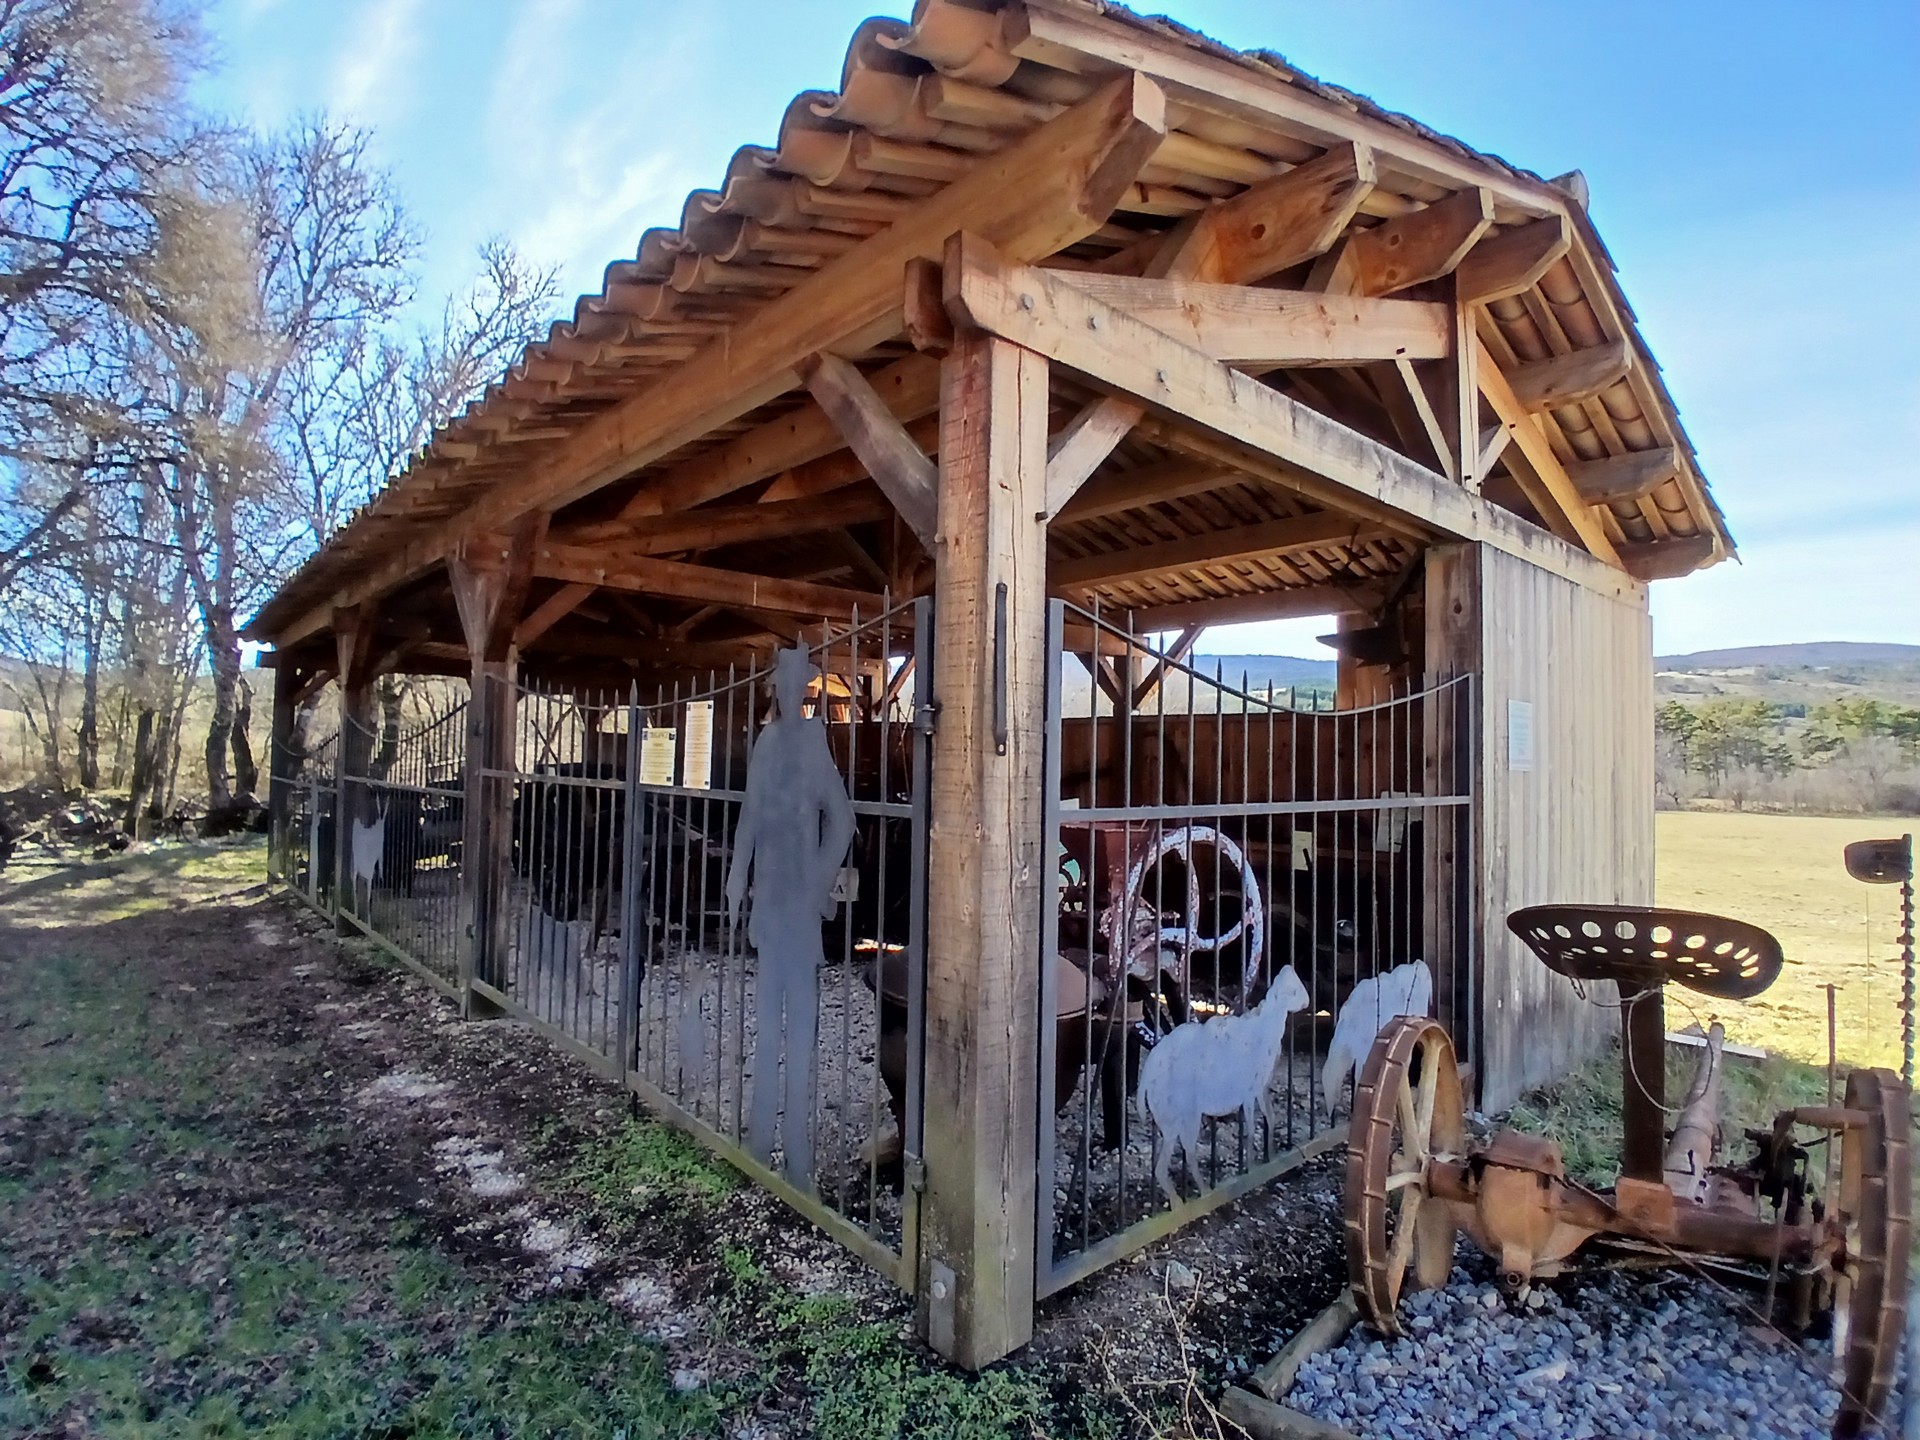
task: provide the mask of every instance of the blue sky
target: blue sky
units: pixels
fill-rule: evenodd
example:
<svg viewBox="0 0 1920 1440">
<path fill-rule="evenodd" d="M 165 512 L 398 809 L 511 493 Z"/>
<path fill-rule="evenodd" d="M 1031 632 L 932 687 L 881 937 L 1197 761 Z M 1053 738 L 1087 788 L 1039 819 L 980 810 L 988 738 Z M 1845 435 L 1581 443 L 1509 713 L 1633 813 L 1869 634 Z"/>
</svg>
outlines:
<svg viewBox="0 0 1920 1440">
<path fill-rule="evenodd" d="M 1297 65 L 1545 175 L 1584 170 L 1597 222 L 1742 549 L 1742 562 L 1654 587 L 1656 646 L 1663 653 L 1730 645 L 1829 639 L 1920 641 L 1920 287 L 1920 7 L 1904 0 L 1827 3 L 1443 3 L 1439 0 L 1169 0 L 1174 18 L 1237 46 L 1276 49 Z M 559 267 L 566 295 L 597 287 L 606 262 L 632 253 L 645 227 L 675 224 L 686 191 L 714 184 L 737 145 L 769 141 L 796 91 L 836 88 L 846 41 L 873 2 L 676 3 L 654 0 L 218 0 L 207 22 L 221 65 L 205 94 L 210 105 L 268 128 L 320 109 L 369 127 L 424 235 L 427 290 L 460 286 L 480 240 L 503 233 L 539 262 Z M 1312 652 L 1310 623 L 1215 632 L 1211 648 Z"/>
</svg>

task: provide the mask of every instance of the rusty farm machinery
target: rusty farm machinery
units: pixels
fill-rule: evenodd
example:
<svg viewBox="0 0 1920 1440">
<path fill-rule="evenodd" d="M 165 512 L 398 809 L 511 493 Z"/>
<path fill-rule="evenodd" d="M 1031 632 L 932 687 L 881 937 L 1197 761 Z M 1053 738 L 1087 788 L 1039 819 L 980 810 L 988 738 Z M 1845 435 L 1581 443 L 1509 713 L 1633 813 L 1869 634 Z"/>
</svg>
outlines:
<svg viewBox="0 0 1920 1440">
<path fill-rule="evenodd" d="M 1683 1104 L 1671 1113 L 1665 1102 L 1664 988 L 1671 982 L 1718 1000 L 1749 1000 L 1772 984 L 1784 960 L 1775 937 L 1745 922 L 1689 912 L 1610 906 L 1554 905 L 1515 911 L 1507 924 L 1543 963 L 1580 986 L 1612 980 L 1620 997 L 1623 1085 L 1623 1166 L 1612 1190 L 1590 1189 L 1568 1173 L 1557 1142 L 1507 1129 L 1482 1142 L 1469 1139 L 1455 1048 L 1444 1028 L 1432 1020 L 1402 1015 L 1379 1032 L 1356 1089 L 1347 1163 L 1345 1215 L 1351 1283 L 1361 1316 L 1388 1334 L 1399 1334 L 1397 1310 L 1403 1292 L 1445 1284 L 1453 1264 L 1456 1233 L 1463 1230 L 1495 1261 L 1499 1286 L 1516 1299 L 1534 1282 L 1556 1275 L 1588 1245 L 1645 1263 L 1700 1264 L 1742 1270 L 1761 1284 L 1782 1328 L 1802 1336 L 1830 1331 L 1840 1403 L 1833 1434 L 1852 1437 L 1886 1408 L 1900 1353 L 1907 1293 L 1912 1172 L 1909 1089 L 1888 1070 L 1858 1069 L 1848 1077 L 1842 1103 L 1780 1111 L 1770 1128 L 1747 1131 L 1754 1153 L 1742 1163 L 1723 1163 L 1716 1154 L 1722 1037 L 1714 1026 Z"/>
</svg>

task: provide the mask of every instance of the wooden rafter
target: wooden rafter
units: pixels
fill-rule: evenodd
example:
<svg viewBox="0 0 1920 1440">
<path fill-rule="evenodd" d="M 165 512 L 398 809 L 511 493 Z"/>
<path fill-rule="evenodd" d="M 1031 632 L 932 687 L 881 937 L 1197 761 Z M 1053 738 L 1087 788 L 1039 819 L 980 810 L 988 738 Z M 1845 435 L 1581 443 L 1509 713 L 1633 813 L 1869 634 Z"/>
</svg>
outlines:
<svg viewBox="0 0 1920 1440">
<path fill-rule="evenodd" d="M 612 556 L 584 547 L 550 544 L 541 547 L 534 565 L 537 575 L 571 584 L 588 584 L 611 590 L 734 607 L 847 619 L 856 607 L 868 614 L 880 613 L 880 595 L 798 580 L 744 573 L 642 556 Z"/>
<path fill-rule="evenodd" d="M 1119 551 L 1053 562 L 1049 573 L 1057 587 L 1073 588 L 1138 579 L 1198 567 L 1223 567 L 1260 559 L 1277 558 L 1317 548 L 1351 542 L 1366 528 L 1350 516 L 1335 512 L 1318 512 Z"/>
<path fill-rule="evenodd" d="M 1220 361 L 1262 369 L 1445 357 L 1451 349 L 1451 331 L 1444 306 L 1426 302 L 1329 295 L 1228 284 L 1062 273 L 1062 279 Z"/>
<path fill-rule="evenodd" d="M 1620 558 L 1596 513 L 1587 504 L 1548 441 L 1538 421 L 1513 390 L 1499 368 L 1488 357 L 1478 368 L 1475 379 L 1499 420 L 1512 434 L 1507 464 L 1549 526 L 1564 539 L 1579 544 L 1611 564 L 1620 565 Z"/>
<path fill-rule="evenodd" d="M 1555 214 L 1483 238 L 1457 269 L 1458 300 L 1464 304 L 1489 303 L 1521 293 L 1534 287 L 1554 263 L 1567 254 L 1572 246 L 1572 225 L 1566 214 Z"/>
<path fill-rule="evenodd" d="M 1599 459 L 1569 463 L 1566 468 L 1575 489 L 1588 504 L 1598 506 L 1641 499 L 1678 474 L 1681 461 L 1675 447 L 1663 446 Z"/>
<path fill-rule="evenodd" d="M 1129 699 L 1131 708 L 1137 710 L 1162 682 L 1169 668 L 1184 662 L 1191 653 L 1204 627 L 1198 624 L 1189 624 L 1158 657 L 1150 671 L 1133 688 Z"/>
<path fill-rule="evenodd" d="M 818 405 L 926 550 L 934 547 L 937 478 L 936 467 L 857 368 L 839 356 L 821 352 L 801 365 L 801 376 Z"/>
<path fill-rule="evenodd" d="M 1493 225 L 1493 199 L 1485 188 L 1469 187 L 1442 198 L 1421 209 L 1368 229 L 1355 231 L 1317 264 L 1308 287 L 1336 295 L 1385 296 L 1452 273 Z"/>
<path fill-rule="evenodd" d="M 1208 626 L 1341 613 L 1373 613 L 1386 601 L 1385 584 L 1357 584 L 1299 587 L 1204 600 L 1176 602 L 1131 611 L 1131 624 L 1139 631 L 1148 632 L 1192 626 Z"/>
<path fill-rule="evenodd" d="M 1081 487 L 1139 421 L 1145 408 L 1133 400 L 1108 396 L 1089 403 L 1063 429 L 1050 438 L 1046 471 L 1046 516 L 1053 518 L 1066 508 Z"/>
<path fill-rule="evenodd" d="M 518 622 L 513 633 L 513 644 L 520 649 L 532 644 L 556 624 L 576 611 L 595 591 L 596 587 L 586 584 L 570 584 L 562 586 Z"/>
<path fill-rule="evenodd" d="M 1243 477 L 1220 465 L 1179 458 L 1118 474 L 1108 473 L 1086 484 L 1053 518 L 1070 523 L 1124 513 L 1149 504 L 1173 501 L 1216 490 L 1239 482 Z"/>
<path fill-rule="evenodd" d="M 1631 353 L 1626 341 L 1615 341 L 1516 366 L 1506 378 L 1514 396 L 1523 409 L 1536 412 L 1576 404 L 1595 396 L 1626 376 L 1631 367 Z"/>
</svg>

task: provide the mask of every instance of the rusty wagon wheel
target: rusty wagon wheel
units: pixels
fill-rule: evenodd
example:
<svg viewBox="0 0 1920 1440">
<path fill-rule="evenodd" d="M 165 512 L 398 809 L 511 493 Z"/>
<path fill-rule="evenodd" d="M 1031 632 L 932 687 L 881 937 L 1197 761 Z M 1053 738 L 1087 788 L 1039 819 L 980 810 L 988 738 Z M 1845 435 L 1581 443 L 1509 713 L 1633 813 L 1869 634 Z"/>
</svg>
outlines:
<svg viewBox="0 0 1920 1440">
<path fill-rule="evenodd" d="M 1396 1017 L 1380 1032 L 1369 1054 L 1355 1093 L 1349 1134 L 1345 1200 L 1349 1277 L 1361 1315 L 1381 1331 L 1398 1335 L 1397 1305 L 1412 1270 L 1411 1288 L 1432 1288 L 1444 1284 L 1450 1274 L 1456 1229 L 1451 1209 L 1427 1194 L 1427 1161 L 1435 1155 L 1459 1157 L 1466 1147 L 1464 1107 L 1455 1051 L 1446 1030 L 1438 1022 L 1418 1017 Z"/>
<path fill-rule="evenodd" d="M 1910 1211 L 1913 1179 L 1910 1134 L 1911 1093 L 1890 1070 L 1856 1070 L 1847 1081 L 1845 1107 L 1868 1113 L 1868 1124 L 1844 1131 L 1839 1203 L 1846 1227 L 1845 1262 L 1835 1285 L 1834 1338 L 1836 1378 L 1841 1386 L 1841 1403 L 1832 1431 L 1837 1440 L 1858 1436 L 1869 1422 L 1888 1428 L 1885 1414 L 1901 1350 L 1909 1276 Z"/>
</svg>

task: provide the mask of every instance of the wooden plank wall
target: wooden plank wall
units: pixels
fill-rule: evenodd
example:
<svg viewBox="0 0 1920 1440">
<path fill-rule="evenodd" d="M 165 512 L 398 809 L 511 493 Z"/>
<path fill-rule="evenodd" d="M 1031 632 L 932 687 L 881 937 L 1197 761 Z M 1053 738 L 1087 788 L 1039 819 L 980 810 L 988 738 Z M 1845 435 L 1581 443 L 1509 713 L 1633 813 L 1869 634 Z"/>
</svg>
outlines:
<svg viewBox="0 0 1920 1440">
<path fill-rule="evenodd" d="M 1480 873 L 1483 958 L 1481 1106 L 1490 1111 L 1502 1110 L 1527 1089 L 1554 1078 L 1618 1033 L 1617 1011 L 1578 997 L 1569 983 L 1547 970 L 1505 927 L 1507 913 L 1527 905 L 1548 902 L 1652 903 L 1654 886 L 1653 677 L 1650 623 L 1643 586 L 1616 600 L 1484 545 L 1477 547 L 1482 651 Z M 1533 770 L 1516 772 L 1509 764 L 1509 700 L 1533 706 Z M 1611 985 L 1598 998 L 1612 1005 Z"/>
</svg>

